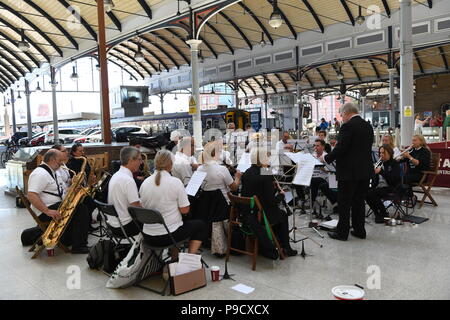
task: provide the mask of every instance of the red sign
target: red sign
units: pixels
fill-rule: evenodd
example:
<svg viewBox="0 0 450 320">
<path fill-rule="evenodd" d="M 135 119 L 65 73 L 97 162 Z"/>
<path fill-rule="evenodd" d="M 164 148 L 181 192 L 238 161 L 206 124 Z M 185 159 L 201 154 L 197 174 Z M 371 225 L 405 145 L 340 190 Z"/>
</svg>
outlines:
<svg viewBox="0 0 450 320">
<path fill-rule="evenodd" d="M 439 175 L 437 177 L 434 186 L 439 187 L 443 187 L 450 188 L 450 148 L 446 148 L 445 143 L 441 143 L 437 144 L 430 144 L 429 146 L 433 153 L 440 153 Z"/>
</svg>

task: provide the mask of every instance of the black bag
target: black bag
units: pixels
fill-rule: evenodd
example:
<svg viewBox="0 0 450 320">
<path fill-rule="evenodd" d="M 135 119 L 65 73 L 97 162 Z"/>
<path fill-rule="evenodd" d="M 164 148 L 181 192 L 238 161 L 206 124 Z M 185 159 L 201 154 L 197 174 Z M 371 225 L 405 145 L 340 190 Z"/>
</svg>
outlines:
<svg viewBox="0 0 450 320">
<path fill-rule="evenodd" d="M 103 270 L 108 273 L 112 273 L 118 265 L 126 256 L 131 247 L 131 244 L 122 244 L 116 245 L 113 241 L 109 240 L 104 240 L 104 257 Z"/>
<path fill-rule="evenodd" d="M 102 239 L 100 239 L 95 246 L 91 247 L 91 248 L 87 257 L 87 260 L 88 264 L 91 269 L 96 269 L 98 270 L 102 268 L 104 263 L 104 242 L 106 242 Z"/>
<path fill-rule="evenodd" d="M 39 226 L 37 226 L 23 230 L 23 232 L 21 234 L 21 241 L 23 246 L 30 246 L 34 244 L 43 233 Z"/>
</svg>

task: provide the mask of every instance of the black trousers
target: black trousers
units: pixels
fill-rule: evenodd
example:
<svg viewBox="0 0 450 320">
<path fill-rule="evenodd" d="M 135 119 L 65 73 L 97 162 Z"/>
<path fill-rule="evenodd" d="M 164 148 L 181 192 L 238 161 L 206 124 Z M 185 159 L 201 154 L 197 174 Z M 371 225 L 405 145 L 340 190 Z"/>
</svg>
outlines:
<svg viewBox="0 0 450 320">
<path fill-rule="evenodd" d="M 139 234 L 141 229 L 135 222 L 132 221 L 127 224 L 123 226 L 123 228 L 125 232 L 128 237 L 132 237 L 137 235 Z M 121 228 L 115 228 L 111 227 L 111 230 L 115 236 L 122 238 L 126 238 L 125 237 Z"/>
<path fill-rule="evenodd" d="M 90 218 L 89 213 L 87 207 L 83 203 L 79 203 L 74 213 L 72 218 L 62 236 L 60 240 L 62 244 L 68 246 L 72 245 L 72 249 L 76 249 L 87 246 L 87 241 L 90 222 Z M 43 222 L 48 222 L 53 219 L 43 213 L 38 218 Z M 49 209 L 56 210 L 58 209 L 60 203 L 57 203 L 49 207 Z"/>
<path fill-rule="evenodd" d="M 369 206 L 372 210 L 377 218 L 382 218 L 388 215 L 387 214 L 387 213 L 384 205 L 382 199 L 383 197 L 392 192 L 392 189 L 388 187 L 384 187 L 380 188 L 376 188 L 369 190 L 366 197 L 366 201 Z"/>
<path fill-rule="evenodd" d="M 342 181 L 338 181 L 338 197 L 339 219 L 336 232 L 342 237 L 347 237 L 350 229 L 350 217 L 351 215 L 353 231 L 359 235 L 366 235 L 365 226 L 365 200 L 369 186 L 369 180 L 353 181 Z"/>
<path fill-rule="evenodd" d="M 421 173 L 408 173 L 405 178 L 406 178 L 406 184 L 410 185 L 414 183 L 419 183 L 422 178 L 423 174 Z"/>
<path fill-rule="evenodd" d="M 334 204 L 338 202 L 338 194 L 335 190 L 331 190 L 329 187 L 328 181 L 327 183 L 325 180 L 325 182 L 319 185 L 318 187 L 319 189 L 326 197 L 332 204 Z"/>
<path fill-rule="evenodd" d="M 203 221 L 199 220 L 189 220 L 183 222 L 183 225 L 173 232 L 172 231 L 172 235 L 176 242 L 179 242 L 187 239 L 191 240 L 204 241 L 207 239 L 207 226 Z M 144 239 L 149 245 L 162 247 L 171 245 L 173 242 L 168 234 L 156 236 L 151 236 L 144 233 Z"/>
</svg>

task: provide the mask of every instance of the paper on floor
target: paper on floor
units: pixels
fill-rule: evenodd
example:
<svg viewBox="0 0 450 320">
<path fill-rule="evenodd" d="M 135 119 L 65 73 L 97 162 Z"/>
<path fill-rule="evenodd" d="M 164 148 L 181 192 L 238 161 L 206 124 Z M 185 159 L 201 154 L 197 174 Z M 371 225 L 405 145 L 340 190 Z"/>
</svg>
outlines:
<svg viewBox="0 0 450 320">
<path fill-rule="evenodd" d="M 230 289 L 232 289 L 245 294 L 248 294 L 254 291 L 255 289 L 256 288 L 252 288 L 243 284 L 239 284 L 234 286 Z"/>
</svg>

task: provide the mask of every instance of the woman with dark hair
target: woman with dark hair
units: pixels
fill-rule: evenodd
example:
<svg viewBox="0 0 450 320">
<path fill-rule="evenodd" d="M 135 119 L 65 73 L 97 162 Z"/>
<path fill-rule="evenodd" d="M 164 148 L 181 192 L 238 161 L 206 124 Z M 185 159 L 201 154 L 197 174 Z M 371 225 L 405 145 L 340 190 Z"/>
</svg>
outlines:
<svg viewBox="0 0 450 320">
<path fill-rule="evenodd" d="M 397 186 L 401 183 L 400 168 L 399 163 L 393 159 L 394 152 L 391 146 L 387 144 L 379 147 L 379 154 L 381 161 L 380 165 L 375 170 L 376 177 L 373 180 L 374 187 L 367 193 L 366 202 L 373 211 L 375 215 L 375 223 L 384 223 L 384 218 L 388 216 L 385 206 L 384 206 L 382 198 L 388 194 L 394 192 Z"/>
<path fill-rule="evenodd" d="M 292 249 L 289 242 L 289 233 L 288 216 L 280 210 L 275 197 L 276 190 L 274 177 L 269 166 L 269 159 L 266 148 L 256 147 L 251 149 L 251 161 L 252 165 L 242 176 L 242 188 L 241 195 L 244 197 L 252 197 L 256 195 L 260 201 L 269 222 L 273 226 L 273 230 L 279 240 L 281 246 L 286 256 L 293 256 L 297 255 L 297 251 Z M 251 214 L 247 208 L 242 208 L 243 218 L 244 222 L 249 225 L 258 238 L 262 249 L 260 253 L 275 260 L 278 256 L 272 243 L 265 232 L 259 224 L 255 215 Z"/>
<path fill-rule="evenodd" d="M 78 174 L 81 170 L 83 162 L 81 159 L 75 159 L 81 157 L 85 157 L 85 154 L 83 145 L 79 143 L 75 143 L 70 149 L 69 160 L 67 163 L 67 167 L 72 170 Z M 86 163 L 85 173 L 86 175 L 86 180 L 87 180 L 90 174 L 91 170 L 89 163 Z"/>
</svg>

